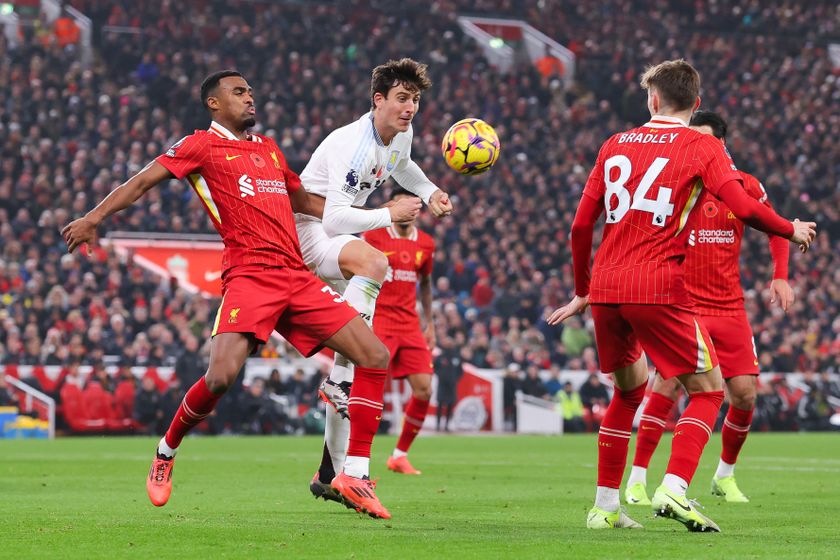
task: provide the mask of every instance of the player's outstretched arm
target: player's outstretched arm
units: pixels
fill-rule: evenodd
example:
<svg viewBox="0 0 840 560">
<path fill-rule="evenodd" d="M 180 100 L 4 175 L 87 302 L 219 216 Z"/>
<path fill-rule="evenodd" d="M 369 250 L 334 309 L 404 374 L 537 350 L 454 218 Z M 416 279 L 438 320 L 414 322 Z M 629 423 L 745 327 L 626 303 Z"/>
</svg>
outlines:
<svg viewBox="0 0 840 560">
<path fill-rule="evenodd" d="M 105 218 L 130 206 L 146 192 L 162 181 L 173 177 L 172 173 L 157 161 L 152 161 L 137 174 L 115 189 L 93 209 L 84 216 L 72 222 L 63 228 L 61 234 L 68 246 L 68 251 L 72 253 L 81 244 L 89 245 L 95 241 L 97 227 Z"/>
<path fill-rule="evenodd" d="M 816 235 L 816 222 L 800 222 L 798 219 L 790 222 L 778 215 L 771 209 L 747 195 L 739 181 L 730 181 L 721 187 L 717 196 L 730 208 L 737 218 L 756 229 L 785 238 L 799 245 L 802 250 L 806 250 Z"/>
</svg>

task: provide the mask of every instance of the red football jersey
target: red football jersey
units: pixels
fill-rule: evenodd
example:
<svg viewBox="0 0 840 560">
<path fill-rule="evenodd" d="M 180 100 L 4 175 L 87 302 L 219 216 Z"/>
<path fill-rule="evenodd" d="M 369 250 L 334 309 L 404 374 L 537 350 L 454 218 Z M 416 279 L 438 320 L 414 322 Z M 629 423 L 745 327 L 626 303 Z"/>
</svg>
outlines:
<svg viewBox="0 0 840 560">
<path fill-rule="evenodd" d="M 699 209 L 691 221 L 685 264 L 686 285 L 700 315 L 727 316 L 743 313 L 743 292 L 741 287 L 739 262 L 741 242 L 745 226 L 723 202 L 705 192 L 698 204 Z M 743 180 L 745 191 L 755 199 L 771 208 L 767 194 L 759 180 L 746 172 L 739 172 Z"/>
<path fill-rule="evenodd" d="M 374 317 L 374 332 L 378 334 L 398 334 L 420 329 L 421 325 L 417 310 L 417 286 L 420 276 L 431 276 L 435 246 L 433 238 L 415 227 L 409 237 L 405 238 L 400 236 L 395 226 L 365 232 L 364 238 L 369 244 L 383 252 L 389 260 L 389 270 L 378 297 Z"/>
<path fill-rule="evenodd" d="M 593 303 L 679 304 L 691 301 L 685 285 L 682 263 L 685 258 L 687 223 L 703 188 L 715 195 L 726 182 L 741 179 L 720 140 L 691 130 L 680 119 L 657 116 L 643 126 L 614 135 L 604 143 L 584 189 L 584 195 L 604 202 L 606 218 L 602 242 L 595 255 L 592 271 L 590 299 Z"/>
<path fill-rule="evenodd" d="M 226 271 L 234 266 L 246 264 L 260 264 L 305 270 L 288 193 L 301 187 L 300 177 L 288 168 L 282 152 L 271 138 L 254 134 L 247 140 L 239 140 L 223 127 L 214 122 L 209 130 L 196 130 L 194 134 L 184 137 L 156 160 L 180 180 L 185 178 L 198 195 L 224 243 L 222 270 Z"/>
</svg>

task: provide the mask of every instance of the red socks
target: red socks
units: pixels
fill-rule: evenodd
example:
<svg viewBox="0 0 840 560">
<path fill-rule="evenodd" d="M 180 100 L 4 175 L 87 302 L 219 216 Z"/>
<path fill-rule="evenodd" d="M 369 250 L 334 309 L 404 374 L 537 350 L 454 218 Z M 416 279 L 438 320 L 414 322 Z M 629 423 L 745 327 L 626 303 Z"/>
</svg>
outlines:
<svg viewBox="0 0 840 560">
<path fill-rule="evenodd" d="M 383 407 L 384 387 L 387 374 L 387 370 L 383 369 L 365 368 L 356 366 L 350 394 L 348 410 L 350 415 L 350 432 L 347 456 L 360 457 L 370 457 L 371 444 L 380 424 Z"/>
<path fill-rule="evenodd" d="M 632 465 L 647 469 L 651 458 L 660 441 L 665 428 L 667 418 L 675 402 L 661 394 L 652 392 L 643 410 L 638 428 L 635 455 Z"/>
<path fill-rule="evenodd" d="M 186 434 L 195 426 L 203 421 L 214 409 L 218 401 L 224 393 L 215 394 L 210 391 L 203 375 L 187 392 L 174 417 L 165 435 L 166 445 L 173 449 L 177 448 Z"/>
<path fill-rule="evenodd" d="M 410 399 L 406 408 L 404 422 L 400 436 L 396 446 L 396 449 L 407 453 L 413 441 L 421 429 L 423 425 L 429 406 L 429 401 L 417 399 L 413 395 Z"/>
<path fill-rule="evenodd" d="M 723 390 L 713 392 L 700 392 L 691 394 L 688 406 L 676 425 L 672 445 L 672 452 L 666 473 L 675 475 L 690 483 L 696 470 L 702 452 L 711 435 L 715 422 L 723 401 L 724 395 Z"/>
<path fill-rule="evenodd" d="M 747 437 L 750 428 L 754 410 L 743 410 L 730 406 L 723 424 L 722 433 L 722 441 L 723 447 L 721 455 L 721 460 L 726 463 L 732 465 L 736 463 L 740 451 Z"/>
<path fill-rule="evenodd" d="M 598 480 L 597 485 L 612 488 L 619 488 L 622 480 L 626 462 L 628 446 L 632 431 L 632 425 L 636 412 L 642 401 L 647 387 L 646 381 L 641 386 L 629 391 L 622 391 L 616 388 L 613 399 L 610 403 L 600 428 L 598 438 Z"/>
</svg>

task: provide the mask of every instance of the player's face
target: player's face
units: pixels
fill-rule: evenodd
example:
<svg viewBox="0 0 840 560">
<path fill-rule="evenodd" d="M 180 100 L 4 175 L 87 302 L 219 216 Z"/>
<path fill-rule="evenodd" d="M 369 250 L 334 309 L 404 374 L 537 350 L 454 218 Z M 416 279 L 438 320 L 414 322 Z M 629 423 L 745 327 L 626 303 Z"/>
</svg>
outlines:
<svg viewBox="0 0 840 560">
<path fill-rule="evenodd" d="M 394 133 L 407 131 L 413 118 L 419 109 L 420 94 L 418 91 L 409 89 L 402 84 L 398 84 L 389 90 L 387 96 L 377 95 L 376 103 L 377 111 L 381 116 L 381 123 L 386 127 L 394 131 Z"/>
<path fill-rule="evenodd" d="M 238 129 L 243 130 L 251 127 L 256 124 L 255 116 L 256 114 L 252 89 L 244 78 L 236 76 L 230 76 L 221 79 L 214 95 L 208 101 L 210 107 L 216 109 L 212 102 L 214 97 L 218 106 L 218 119 L 235 125 Z"/>
</svg>

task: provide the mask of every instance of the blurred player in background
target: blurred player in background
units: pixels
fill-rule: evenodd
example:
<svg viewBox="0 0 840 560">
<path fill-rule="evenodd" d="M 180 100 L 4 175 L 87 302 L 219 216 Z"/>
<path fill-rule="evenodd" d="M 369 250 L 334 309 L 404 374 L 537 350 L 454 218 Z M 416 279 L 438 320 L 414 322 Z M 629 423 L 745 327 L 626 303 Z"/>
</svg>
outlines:
<svg viewBox="0 0 840 560">
<path fill-rule="evenodd" d="M 321 199 L 305 192 L 298 176 L 287 167 L 284 156 L 271 138 L 247 132 L 257 122 L 251 87 L 237 71 L 221 71 L 206 78 L 201 87 L 201 101 L 213 119 L 209 129 L 186 136 L 133 177 L 118 187 L 88 214 L 65 227 L 62 233 L 71 252 L 80 245 L 94 243 L 97 226 L 110 215 L 126 208 L 158 183 L 172 178 L 187 179 L 200 198 L 224 244 L 222 286 L 223 296 L 212 333 L 210 361 L 207 373 L 189 389 L 158 447 L 147 480 L 147 492 L 154 505 L 163 506 L 171 494 L 174 459 L 185 434 L 211 413 L 222 396 L 233 383 L 248 357 L 276 329 L 306 357 L 326 346 L 342 353 L 356 364 L 356 375 L 359 380 L 379 379 L 387 375 L 388 351 L 356 312 L 337 292 L 312 275 L 302 260 L 292 211 L 321 215 Z M 350 483 L 366 496 L 359 506 L 373 517 L 391 517 L 376 497 L 371 481 L 361 476 Z M 369 443 L 357 453 L 367 453 L 378 423 L 370 422 L 360 413 L 354 421 L 357 440 Z"/>
<path fill-rule="evenodd" d="M 753 334 L 748 322 L 741 285 L 739 259 L 744 226 L 725 205 L 708 193 L 703 193 L 689 235 L 685 264 L 685 284 L 702 322 L 708 331 L 718 356 L 730 403 L 721 434 L 723 446 L 720 462 L 712 481 L 712 492 L 730 502 L 749 502 L 748 498 L 739 490 L 734 477 L 734 466 L 749 431 L 756 399 L 756 381 L 759 372 Z M 635 456 L 625 492 L 625 501 L 630 504 L 650 505 L 646 490 L 646 472 L 651 458 L 661 438 L 668 417 L 678 396 L 680 385 L 676 378 L 665 379 L 657 373 L 650 397 L 644 408 L 638 430 Z M 793 301 L 794 295 L 788 281 L 789 245 L 785 238 L 770 235 L 769 243 L 774 265 L 773 279 L 770 285 L 771 302 L 777 301 L 785 311 Z M 699 132 L 713 136 L 725 144 L 728 125 L 717 113 L 697 110 L 691 118 L 690 127 Z M 740 171 L 746 194 L 771 208 L 766 191 L 756 178 Z"/>
<path fill-rule="evenodd" d="M 355 121 L 330 133 L 317 148 L 300 176 L 305 190 L 326 199 L 322 219 L 298 213 L 296 220 L 304 261 L 318 276 L 334 286 L 370 325 L 373 321 L 375 304 L 388 267 L 388 257 L 354 234 L 414 220 L 424 201 L 438 218 L 450 214 L 453 209 L 448 195 L 436 187 L 410 158 L 413 134 L 411 122 L 419 109 L 421 93 L 431 86 L 426 65 L 406 58 L 374 67 L 371 79 L 371 111 Z M 354 508 L 360 498 L 345 487 L 347 477 L 368 477 L 370 441 L 360 441 L 346 418 L 369 417 L 366 421 L 375 429 L 378 425 L 383 405 L 385 374 L 377 378 L 354 379 L 353 369 L 346 356 L 337 354 L 329 377 L 320 387 L 319 394 L 328 404 L 322 464 L 310 483 L 310 491 L 317 497 L 339 501 Z M 369 196 L 391 176 L 405 189 L 416 195 L 403 197 L 386 207 L 375 209 L 363 208 Z"/>
<path fill-rule="evenodd" d="M 689 404 L 678 422 L 666 475 L 652 498 L 653 513 L 675 519 L 693 531 L 719 531 L 718 526 L 687 499 L 686 492 L 712 430 L 723 400 L 723 383 L 717 358 L 707 330 L 698 318 L 685 284 L 684 261 L 692 211 L 704 189 L 723 201 L 739 219 L 752 226 L 807 246 L 815 236 L 815 223 L 789 222 L 745 193 L 742 178 L 718 139 L 687 128 L 692 114 L 699 106 L 700 77 L 696 70 L 682 59 L 651 66 L 644 74 L 640 83 L 648 92 L 647 105 L 652 118 L 643 126 L 611 136 L 602 146 L 579 203 L 572 229 L 572 247 L 576 294 L 572 301 L 549 316 L 549 324 L 557 324 L 591 305 L 601 370 L 613 376 L 616 389 L 598 433 L 598 481 L 594 507 L 588 512 L 587 527 L 595 529 L 621 527 L 641 528 L 620 508 L 619 493 L 634 416 L 643 399 L 648 381 L 647 353 L 664 379 L 677 377 L 690 396 Z M 606 216 L 602 242 L 596 253 L 590 281 L 590 259 L 595 222 L 604 211 Z"/>
<path fill-rule="evenodd" d="M 391 357 L 389 371 L 392 379 L 406 379 L 411 387 L 412 394 L 406 407 L 401 433 L 395 448 L 387 461 L 387 467 L 394 472 L 417 475 L 421 474 L 409 461 L 407 456 L 409 449 L 424 423 L 432 394 L 433 361 L 431 352 L 435 346 L 435 331 L 432 316 L 432 270 L 435 246 L 433 238 L 417 228 L 414 221 L 397 224 L 365 233 L 364 238 L 370 245 L 383 252 L 389 261 L 388 271 L 379 296 L 374 322 L 374 332 L 387 347 Z M 403 189 L 394 189 L 390 200 L 398 201 L 414 195 Z M 424 329 L 417 311 L 417 300 L 418 284 L 423 315 Z"/>
</svg>

